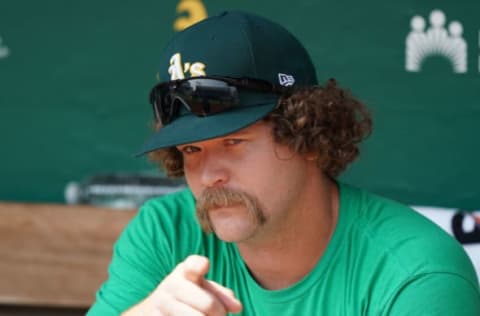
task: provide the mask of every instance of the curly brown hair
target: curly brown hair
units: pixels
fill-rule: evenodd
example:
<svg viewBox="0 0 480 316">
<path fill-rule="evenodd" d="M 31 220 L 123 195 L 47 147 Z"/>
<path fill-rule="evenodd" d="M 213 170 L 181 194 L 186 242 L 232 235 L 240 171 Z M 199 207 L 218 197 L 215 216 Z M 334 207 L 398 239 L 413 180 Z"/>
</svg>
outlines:
<svg viewBox="0 0 480 316">
<path fill-rule="evenodd" d="M 297 88 L 287 95 L 282 97 L 276 107 L 264 120 L 272 123 L 274 140 L 280 144 L 287 145 L 295 152 L 302 155 L 311 155 L 315 157 L 321 170 L 334 179 L 352 162 L 359 156 L 358 144 L 364 139 L 370 135 L 372 128 L 371 116 L 367 108 L 359 101 L 354 98 L 345 90 L 337 86 L 335 79 L 330 79 L 324 87 L 316 86 Z M 149 159 L 160 164 L 166 170 L 168 177 L 176 177 L 184 175 L 182 154 L 174 147 L 157 150 L 149 154 Z"/>
</svg>

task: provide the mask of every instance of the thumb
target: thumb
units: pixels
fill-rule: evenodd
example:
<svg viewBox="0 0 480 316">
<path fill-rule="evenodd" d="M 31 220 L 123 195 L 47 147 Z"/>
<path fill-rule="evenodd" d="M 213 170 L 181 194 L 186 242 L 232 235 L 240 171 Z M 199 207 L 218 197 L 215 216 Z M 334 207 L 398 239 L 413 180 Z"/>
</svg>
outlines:
<svg viewBox="0 0 480 316">
<path fill-rule="evenodd" d="M 204 277 L 208 271 L 210 264 L 209 259 L 203 256 L 197 255 L 190 255 L 184 260 L 182 265 L 184 277 L 190 281 L 202 286 L 204 282 Z"/>
</svg>

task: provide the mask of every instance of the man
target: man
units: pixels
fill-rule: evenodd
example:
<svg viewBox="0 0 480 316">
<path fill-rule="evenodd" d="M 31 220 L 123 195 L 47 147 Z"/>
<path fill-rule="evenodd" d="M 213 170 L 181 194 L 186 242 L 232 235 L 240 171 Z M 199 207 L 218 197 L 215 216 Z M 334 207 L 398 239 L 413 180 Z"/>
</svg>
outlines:
<svg viewBox="0 0 480 316">
<path fill-rule="evenodd" d="M 305 49 L 293 36 L 280 26 L 257 16 L 239 12 L 228 12 L 203 21 L 176 35 L 163 53 L 160 76 L 165 81 L 154 87 L 151 94 L 157 129 L 141 150 L 163 165 L 170 176 L 184 175 L 190 189 L 147 202 L 116 243 L 109 278 L 97 293 L 97 299 L 89 315 L 290 315 L 480 315 L 480 297 L 478 283 L 471 264 L 460 246 L 439 228 L 407 207 L 334 180 L 358 156 L 358 143 L 370 133 L 371 122 L 367 109 L 331 80 L 324 86 L 318 86 L 314 67 Z"/>
</svg>

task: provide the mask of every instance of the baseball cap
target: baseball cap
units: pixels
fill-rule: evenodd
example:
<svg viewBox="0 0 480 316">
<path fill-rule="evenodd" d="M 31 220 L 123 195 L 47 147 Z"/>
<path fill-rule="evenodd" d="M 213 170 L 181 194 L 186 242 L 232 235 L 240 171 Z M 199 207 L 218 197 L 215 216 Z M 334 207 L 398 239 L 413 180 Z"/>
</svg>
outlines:
<svg viewBox="0 0 480 316">
<path fill-rule="evenodd" d="M 263 80 L 275 85 L 292 86 L 290 87 L 316 85 L 317 81 L 315 69 L 307 52 L 300 42 L 282 26 L 257 15 L 239 11 L 229 11 L 203 20 L 176 34 L 167 45 L 161 56 L 159 74 L 160 80 L 165 82 L 174 80 L 205 76 L 218 76 L 236 78 L 250 78 Z M 251 93 L 242 100 L 239 106 L 227 111 L 200 117 L 185 110 L 175 119 L 163 126 L 146 141 L 137 155 L 142 155 L 158 149 L 206 140 L 227 135 L 249 126 L 268 115 L 275 107 L 279 98 L 277 94 Z"/>
</svg>

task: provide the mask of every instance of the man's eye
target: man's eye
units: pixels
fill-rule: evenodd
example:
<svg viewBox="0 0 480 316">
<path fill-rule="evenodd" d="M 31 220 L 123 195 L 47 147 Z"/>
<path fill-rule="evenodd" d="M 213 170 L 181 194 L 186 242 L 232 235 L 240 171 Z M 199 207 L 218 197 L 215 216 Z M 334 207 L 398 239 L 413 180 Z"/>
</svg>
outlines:
<svg viewBox="0 0 480 316">
<path fill-rule="evenodd" d="M 244 141 L 242 140 L 244 139 L 228 139 L 224 141 L 225 145 L 230 146 L 239 144 Z"/>
<path fill-rule="evenodd" d="M 193 146 L 187 146 L 180 148 L 180 151 L 185 154 L 192 154 L 192 153 L 200 151 L 201 150 L 197 147 Z"/>
</svg>

